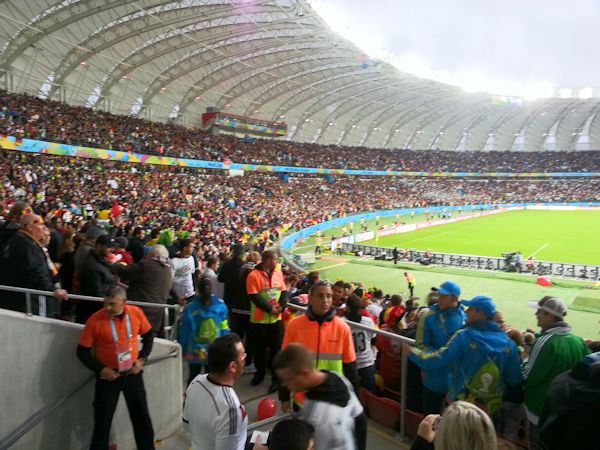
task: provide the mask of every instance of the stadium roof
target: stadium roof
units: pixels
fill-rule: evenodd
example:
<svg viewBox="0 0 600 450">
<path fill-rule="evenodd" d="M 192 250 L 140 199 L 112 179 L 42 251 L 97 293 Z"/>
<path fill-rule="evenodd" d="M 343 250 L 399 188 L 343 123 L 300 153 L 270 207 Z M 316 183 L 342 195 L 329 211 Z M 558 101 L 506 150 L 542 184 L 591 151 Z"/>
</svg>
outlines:
<svg viewBox="0 0 600 450">
<path fill-rule="evenodd" d="M 120 114 L 131 114 L 152 120 L 177 122 L 189 126 L 199 126 L 201 114 L 209 107 L 236 114 L 288 122 L 291 140 L 329 144 L 362 145 L 372 147 L 461 150 L 583 150 L 600 148 L 599 99 L 548 99 L 529 101 L 493 97 L 488 94 L 467 94 L 458 88 L 403 73 L 386 63 L 370 59 L 362 51 L 330 30 L 323 20 L 302 0 L 86 0 L 40 1 L 4 0 L 3 4 L 0 43 L 0 83 L 11 91 L 32 93 L 78 105 L 86 105 Z"/>
</svg>

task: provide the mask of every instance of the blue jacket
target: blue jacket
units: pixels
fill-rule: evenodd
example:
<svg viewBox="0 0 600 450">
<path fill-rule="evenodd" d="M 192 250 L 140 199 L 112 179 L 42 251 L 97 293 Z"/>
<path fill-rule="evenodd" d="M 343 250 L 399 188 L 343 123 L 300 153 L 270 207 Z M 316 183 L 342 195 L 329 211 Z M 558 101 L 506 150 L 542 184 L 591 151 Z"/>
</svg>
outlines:
<svg viewBox="0 0 600 450">
<path fill-rule="evenodd" d="M 208 348 L 215 339 L 225 334 L 230 333 L 228 322 L 228 312 L 227 307 L 224 302 L 214 295 L 211 295 L 211 302 L 209 306 L 205 306 L 199 296 L 195 296 L 191 302 L 187 305 L 184 311 L 178 333 L 178 341 L 182 347 L 182 352 L 183 358 L 191 364 L 206 364 Z"/>
<path fill-rule="evenodd" d="M 465 325 L 466 315 L 462 306 L 459 304 L 455 309 L 443 311 L 441 311 L 436 303 L 430 308 L 430 312 L 419 321 L 416 337 L 416 346 L 424 352 L 434 352 L 445 346 L 452 336 Z M 448 374 L 446 369 L 432 369 L 424 369 L 423 385 L 428 389 L 439 393 L 447 393 L 448 387 Z"/>
<path fill-rule="evenodd" d="M 466 400 L 480 405 L 493 414 L 499 411 L 503 396 L 510 396 L 512 401 L 522 401 L 522 374 L 520 366 L 520 359 L 516 345 L 493 321 L 480 321 L 456 332 L 446 346 L 435 352 L 425 352 L 417 348 L 413 349 L 409 357 L 413 362 L 426 370 L 433 369 L 443 369 L 449 375 L 449 384 L 448 397 L 452 400 Z"/>
</svg>

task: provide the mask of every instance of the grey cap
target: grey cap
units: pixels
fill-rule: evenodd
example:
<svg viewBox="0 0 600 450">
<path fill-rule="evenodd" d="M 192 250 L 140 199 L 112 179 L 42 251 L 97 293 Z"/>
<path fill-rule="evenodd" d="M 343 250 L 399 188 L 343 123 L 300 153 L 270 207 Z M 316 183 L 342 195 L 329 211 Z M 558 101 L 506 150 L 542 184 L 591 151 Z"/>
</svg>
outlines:
<svg viewBox="0 0 600 450">
<path fill-rule="evenodd" d="M 107 234 L 107 232 L 99 227 L 95 226 L 91 225 L 93 226 L 88 227 L 85 233 L 86 238 L 95 239 L 96 239 L 101 236 Z"/>
<path fill-rule="evenodd" d="M 555 297 L 547 296 L 536 302 L 529 302 L 528 306 L 535 309 L 540 309 L 557 317 L 561 319 L 567 315 L 567 307 L 564 302 Z"/>
</svg>

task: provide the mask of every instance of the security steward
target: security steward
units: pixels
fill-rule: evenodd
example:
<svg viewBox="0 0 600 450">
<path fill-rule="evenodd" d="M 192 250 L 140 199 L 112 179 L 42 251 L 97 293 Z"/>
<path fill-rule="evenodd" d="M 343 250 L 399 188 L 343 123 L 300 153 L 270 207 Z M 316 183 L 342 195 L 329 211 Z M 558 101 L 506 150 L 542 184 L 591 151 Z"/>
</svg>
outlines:
<svg viewBox="0 0 600 450">
<path fill-rule="evenodd" d="M 315 357 L 315 369 L 330 371 L 345 376 L 358 394 L 359 380 L 356 362 L 356 355 L 350 327 L 343 319 L 337 316 L 335 307 L 332 307 L 332 289 L 330 284 L 321 280 L 312 286 L 308 294 L 309 302 L 306 314 L 299 316 L 291 321 L 286 330 L 282 345 L 282 349 L 293 343 L 301 344 L 312 352 Z M 364 450 L 366 446 L 366 429 L 362 416 L 356 420 L 356 431 L 359 450 Z M 290 392 L 282 387 L 279 391 L 279 398 L 282 402 L 281 407 L 283 412 L 291 412 Z M 294 393 L 294 400 L 296 408 L 303 403 L 304 397 L 301 393 Z"/>
<path fill-rule="evenodd" d="M 126 304 L 126 291 L 118 285 L 110 288 L 104 301 L 104 308 L 95 313 L 87 320 L 77 348 L 77 355 L 83 364 L 97 374 L 94 399 L 94 430 L 90 446 L 91 450 L 107 450 L 109 443 L 109 434 L 113 417 L 120 393 L 124 394 L 130 417 L 132 421 L 137 448 L 141 450 L 154 449 L 154 434 L 147 403 L 146 394 L 142 374 L 142 368 L 152 349 L 154 336 L 151 325 L 140 308 Z M 139 351 L 138 340 L 141 335 L 143 348 Z"/>
<path fill-rule="evenodd" d="M 277 257 L 274 251 L 264 251 L 262 255 L 262 262 L 255 267 L 249 274 L 246 280 L 246 291 L 251 304 L 250 319 L 250 325 L 248 331 L 248 342 L 255 360 L 256 373 L 251 381 L 252 386 L 260 384 L 265 377 L 267 367 L 272 370 L 272 382 L 269 388 L 269 392 L 275 392 L 279 387 L 279 382 L 271 366 L 272 359 L 280 351 L 283 332 L 281 311 L 286 307 L 287 294 L 284 276 L 281 270 L 277 269 Z"/>
</svg>

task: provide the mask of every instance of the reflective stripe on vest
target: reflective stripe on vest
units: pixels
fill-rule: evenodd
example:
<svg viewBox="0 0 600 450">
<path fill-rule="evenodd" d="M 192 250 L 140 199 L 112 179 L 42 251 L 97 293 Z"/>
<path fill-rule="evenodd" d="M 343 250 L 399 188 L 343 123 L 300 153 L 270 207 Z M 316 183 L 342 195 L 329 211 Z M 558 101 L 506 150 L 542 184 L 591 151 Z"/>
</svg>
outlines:
<svg viewBox="0 0 600 450">
<path fill-rule="evenodd" d="M 251 323 L 270 324 L 275 323 L 281 319 L 281 314 L 275 315 L 269 313 L 256 306 L 253 301 L 251 304 L 251 314 L 250 321 Z M 262 299 L 272 304 L 278 302 L 281 296 L 281 288 L 277 287 L 271 287 L 271 279 L 267 273 L 261 270 L 267 288 L 260 290 L 258 294 Z"/>
</svg>

